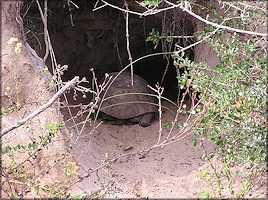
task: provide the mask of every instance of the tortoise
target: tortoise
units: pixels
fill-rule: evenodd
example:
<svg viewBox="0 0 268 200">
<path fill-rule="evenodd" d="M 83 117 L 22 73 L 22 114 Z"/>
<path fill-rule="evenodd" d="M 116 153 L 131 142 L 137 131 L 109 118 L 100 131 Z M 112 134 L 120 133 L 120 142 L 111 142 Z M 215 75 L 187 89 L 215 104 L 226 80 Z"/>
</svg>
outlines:
<svg viewBox="0 0 268 200">
<path fill-rule="evenodd" d="M 157 111 L 157 102 L 155 97 L 149 95 L 139 94 L 128 94 L 131 93 L 141 93 L 152 94 L 151 90 L 147 87 L 148 83 L 141 77 L 135 74 L 134 73 L 133 80 L 133 88 L 131 82 L 131 77 L 130 73 L 126 72 L 122 72 L 113 82 L 109 88 L 110 83 L 107 85 L 106 90 L 100 96 L 101 98 L 105 97 L 103 103 L 101 104 L 100 111 L 101 118 L 105 120 L 111 121 L 111 123 L 119 125 L 124 124 L 134 124 L 139 123 L 140 126 L 145 127 L 150 126 L 153 118 L 154 118 Z M 112 81 L 119 72 L 114 72 L 108 75 L 113 77 L 109 81 Z M 107 93 L 105 95 L 104 94 L 107 89 Z M 104 78 L 100 81 L 103 82 Z M 115 95 L 118 96 L 111 97 Z"/>
</svg>

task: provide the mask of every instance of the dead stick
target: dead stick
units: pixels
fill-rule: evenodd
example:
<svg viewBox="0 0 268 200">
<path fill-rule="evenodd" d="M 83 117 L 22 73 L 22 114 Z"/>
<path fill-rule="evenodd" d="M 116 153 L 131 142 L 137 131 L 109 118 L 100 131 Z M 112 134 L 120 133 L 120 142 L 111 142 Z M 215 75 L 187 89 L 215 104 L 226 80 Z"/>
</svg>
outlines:
<svg viewBox="0 0 268 200">
<path fill-rule="evenodd" d="M 133 69 L 132 58 L 130 50 L 129 39 L 129 32 L 128 28 L 129 18 L 129 14 L 128 10 L 129 11 L 127 2 L 126 1 L 126 0 L 124 2 L 124 6 L 125 6 L 127 11 L 126 14 L 126 34 L 127 46 L 127 50 L 129 57 L 129 59 L 131 67 L 131 84 L 133 88 Z"/>
<path fill-rule="evenodd" d="M 162 116 L 161 101 L 161 97 L 164 90 L 164 89 L 162 86 L 161 88 L 158 82 L 156 85 L 155 85 L 157 89 L 155 89 L 148 85 L 147 86 L 155 92 L 157 93 L 158 103 L 159 121 L 159 126 L 158 135 L 159 133 L 158 137 L 158 141 L 156 145 L 159 145 L 162 133 Z"/>
<path fill-rule="evenodd" d="M 9 127 L 2 130 L 0 138 L 2 136 L 26 123 L 26 122 L 42 112 L 52 105 L 58 98 L 60 96 L 69 88 L 74 87 L 74 86 L 79 80 L 79 76 L 76 76 L 68 83 L 63 87 L 51 98 L 49 102 L 48 102 L 44 105 L 32 113 L 27 117 L 21 120 Z"/>
</svg>

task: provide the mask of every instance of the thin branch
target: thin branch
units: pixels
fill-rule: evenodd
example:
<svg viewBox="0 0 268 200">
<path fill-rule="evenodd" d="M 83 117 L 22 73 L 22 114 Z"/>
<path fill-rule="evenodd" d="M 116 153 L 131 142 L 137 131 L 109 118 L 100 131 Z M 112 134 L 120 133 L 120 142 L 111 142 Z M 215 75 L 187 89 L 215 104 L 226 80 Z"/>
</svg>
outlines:
<svg viewBox="0 0 268 200">
<path fill-rule="evenodd" d="M 99 101 L 100 97 L 99 97 L 101 92 L 105 89 L 103 87 L 99 88 L 99 86 L 97 82 L 97 78 L 95 76 L 94 68 L 91 68 L 90 71 L 92 72 L 93 80 L 95 84 L 97 93 L 95 99 L 95 104 L 91 105 L 91 107 L 89 111 L 88 115 L 87 115 L 85 120 L 80 131 L 78 132 L 78 136 L 81 134 L 84 129 L 84 126 L 85 128 L 87 122 L 90 118 L 91 114 L 95 111 L 94 109 L 97 105 Z M 91 132 L 95 130 L 97 127 L 94 126 L 92 131 Z M 106 80 L 105 78 L 104 82 L 105 84 L 105 80 Z M 95 121 L 94 124 L 95 126 Z M 78 137 L 76 138 L 78 139 Z M 103 86 L 103 83 L 102 84 Z"/>
<path fill-rule="evenodd" d="M 60 96 L 69 88 L 75 87 L 73 86 L 79 81 L 79 77 L 77 76 L 76 76 L 68 83 L 57 92 L 47 103 L 32 113 L 27 117 L 21 120 L 9 127 L 4 129 L 3 130 L 1 133 L 0 137 L 1 137 L 11 131 L 21 126 L 26 123 L 26 122 L 42 112 L 52 105 L 59 97 Z"/>
<path fill-rule="evenodd" d="M 130 64 L 131 68 L 131 84 L 133 88 L 133 69 L 132 58 L 129 45 L 129 32 L 128 28 L 129 16 L 129 12 L 128 5 L 126 1 L 127 0 L 124 0 L 124 6 L 125 6 L 127 11 L 126 14 L 126 34 L 127 46 L 127 50 L 129 57 Z"/>
<path fill-rule="evenodd" d="M 46 53 L 43 59 L 43 64 L 45 67 L 46 60 L 49 54 L 49 47 L 48 43 L 47 30 L 47 5 L 48 1 L 46 0 L 44 0 L 44 21 L 45 19 L 44 24 L 44 38 L 46 46 Z"/>
<path fill-rule="evenodd" d="M 260 33 L 256 32 L 246 31 L 239 29 L 237 29 L 221 25 L 220 25 L 216 23 L 211 22 L 205 19 L 204 19 L 198 15 L 191 11 L 187 8 L 184 7 L 180 4 L 177 5 L 172 3 L 168 1 L 164 1 L 170 5 L 171 5 L 175 7 L 179 7 L 183 11 L 185 11 L 192 16 L 205 23 L 209 25 L 211 25 L 218 28 L 225 29 L 227 30 L 236 32 L 246 34 L 259 36 L 263 37 L 267 37 L 268 35 L 268 34 L 264 33 Z"/>
<path fill-rule="evenodd" d="M 169 67 L 169 62 L 170 62 L 168 57 L 165 53 L 164 57 L 166 58 L 167 62 L 164 73 L 163 73 L 161 81 L 161 85 L 163 82 Z"/>
<path fill-rule="evenodd" d="M 41 17 L 43 21 L 44 27 L 44 40 L 46 48 L 46 52 L 44 57 L 43 60 L 43 67 L 45 67 L 46 60 L 49 54 L 49 47 L 48 43 L 47 30 L 47 0 L 44 0 L 44 15 L 43 13 L 40 5 L 38 0 L 36 0 L 36 2 L 38 6 Z"/>
<path fill-rule="evenodd" d="M 150 89 L 157 93 L 158 103 L 159 120 L 159 128 L 158 132 L 159 136 L 158 137 L 158 141 L 156 145 L 159 145 L 162 133 L 162 112 L 161 97 L 164 90 L 164 88 L 159 86 L 159 83 L 156 84 L 156 89 L 152 88 L 151 86 L 147 85 Z"/>
<path fill-rule="evenodd" d="M 71 2 L 74 6 L 76 6 L 77 9 L 79 9 L 79 7 L 71 1 L 69 0 L 67 0 L 68 8 L 70 16 L 71 25 L 74 26 L 73 20 L 72 13 L 70 5 Z"/>
<path fill-rule="evenodd" d="M 104 3 L 104 4 L 116 9 L 133 14 L 135 14 L 141 16 L 145 16 L 152 15 L 171 9 L 175 8 L 179 8 L 183 10 L 181 11 L 185 11 L 189 14 L 201 21 L 207 24 L 214 26 L 218 28 L 225 29 L 227 30 L 245 34 L 254 35 L 258 36 L 267 37 L 268 35 L 268 34 L 264 33 L 260 33 L 256 32 L 246 31 L 229 27 L 217 24 L 204 19 L 198 15 L 188 9 L 189 6 L 183 7 L 183 4 L 175 4 L 170 2 L 166 0 L 164 1 L 168 4 L 172 6 L 165 8 L 156 10 L 156 11 L 148 13 L 146 13 L 147 11 L 143 13 L 136 12 L 132 11 L 128 11 L 117 6 L 111 4 L 103 0 L 100 1 Z M 94 11 L 100 8 L 95 8 L 93 11 Z M 102 6 L 103 8 L 103 5 Z"/>
<path fill-rule="evenodd" d="M 56 76 L 57 72 L 56 71 L 58 66 L 57 63 L 56 59 L 52 46 L 48 30 L 47 29 L 45 30 L 44 28 L 44 30 L 46 33 L 46 39 L 48 40 L 44 40 L 48 42 L 49 51 L 50 51 L 51 62 L 52 66 L 53 74 L 54 75 Z M 45 18 L 38 0 L 36 0 L 41 17 L 42 20 L 44 25 L 44 27 L 46 23 Z M 58 73 L 58 78 L 57 76 L 59 83 L 61 79 L 60 74 L 61 73 Z M 59 90 L 60 84 L 57 84 L 58 88 L 56 89 Z M 56 79 L 55 81 L 57 81 Z"/>
<path fill-rule="evenodd" d="M 74 5 L 78 10 L 79 8 L 79 6 L 73 2 L 74 1 L 69 0 L 70 3 Z"/>
<path fill-rule="evenodd" d="M 96 7 L 97 4 L 95 4 L 95 9 L 94 7 L 93 11 L 95 11 L 106 6 L 110 6 L 111 7 L 119 10 L 125 12 L 129 12 L 129 13 L 141 16 L 147 16 L 156 14 L 170 9 L 175 8 L 175 6 L 173 6 L 166 8 L 161 9 L 153 11 L 152 10 L 144 12 L 145 13 L 141 13 L 129 10 L 129 11 L 126 10 L 114 5 L 107 2 L 103 0 L 100 1 L 104 3 L 105 4 L 98 7 Z"/>
<path fill-rule="evenodd" d="M 267 37 L 268 35 L 268 34 L 264 33 L 253 32 L 251 31 L 246 31 L 242 30 L 229 27 L 217 24 L 206 20 L 202 18 L 198 15 L 197 15 L 189 10 L 185 10 L 184 8 L 184 12 L 185 11 L 188 13 L 201 21 L 213 26 L 217 27 L 218 28 L 225 29 L 227 30 L 236 32 L 246 34 L 259 36 L 263 37 Z"/>
<path fill-rule="evenodd" d="M 199 44 L 200 43 L 201 43 L 212 36 L 213 35 L 220 29 L 218 28 L 216 29 L 208 35 L 201 40 L 199 40 L 199 41 L 192 44 L 184 48 L 182 48 L 179 50 L 174 52 L 176 56 L 177 55 L 178 57 L 178 53 L 182 52 L 186 50 Z M 222 23 L 223 24 L 225 21 L 222 22 Z"/>
</svg>

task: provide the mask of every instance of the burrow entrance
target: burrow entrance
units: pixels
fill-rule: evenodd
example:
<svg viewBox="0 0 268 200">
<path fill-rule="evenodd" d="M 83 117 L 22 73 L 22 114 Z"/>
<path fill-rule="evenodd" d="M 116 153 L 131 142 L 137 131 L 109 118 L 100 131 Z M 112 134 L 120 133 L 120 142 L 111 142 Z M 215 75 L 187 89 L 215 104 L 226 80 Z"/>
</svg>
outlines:
<svg viewBox="0 0 268 200">
<path fill-rule="evenodd" d="M 129 64 L 129 56 L 127 51 L 126 32 L 126 24 L 125 13 L 116 9 L 106 6 L 93 12 L 95 2 L 89 1 L 77 1 L 78 9 L 73 6 L 71 9 L 65 4 L 59 1 L 49 1 L 48 6 L 49 10 L 48 23 L 48 28 L 54 51 L 58 64 L 67 64 L 69 68 L 62 77 L 64 81 L 70 80 L 76 75 L 92 80 L 92 75 L 89 69 L 93 68 L 99 81 L 106 72 L 120 71 L 124 67 Z M 155 33 L 159 32 L 159 35 L 178 36 L 185 35 L 192 36 L 194 32 L 194 27 L 192 22 L 188 19 L 186 15 L 179 10 L 175 10 L 160 13 L 152 16 L 142 17 L 132 14 L 129 15 L 129 40 L 132 59 L 135 60 L 143 56 L 154 53 L 173 51 L 175 44 L 184 47 L 194 42 L 192 39 L 174 38 L 169 43 L 164 39 L 156 44 L 150 41 L 146 42 L 146 39 L 154 29 Z M 158 81 L 165 89 L 163 95 L 172 100 L 176 101 L 179 91 L 178 87 L 176 67 L 173 64 L 173 58 L 169 55 L 167 56 L 159 55 L 143 59 L 134 64 L 134 72 L 142 77 L 153 87 Z M 45 49 L 40 49 L 38 42 L 34 36 L 29 42 L 39 54 L 42 58 L 45 53 Z M 144 11 L 135 2 L 129 1 L 129 9 L 138 12 Z M 185 53 L 192 61 L 194 58 L 194 49 L 189 49 Z M 123 2 L 113 1 L 113 4 L 121 8 L 123 7 Z M 33 7 L 29 16 L 39 12 L 38 9 Z M 42 41 L 43 33 L 36 36 Z M 46 65 L 51 66 L 50 61 L 48 57 Z M 167 69 L 164 79 L 163 76 L 166 68 Z"/>
</svg>

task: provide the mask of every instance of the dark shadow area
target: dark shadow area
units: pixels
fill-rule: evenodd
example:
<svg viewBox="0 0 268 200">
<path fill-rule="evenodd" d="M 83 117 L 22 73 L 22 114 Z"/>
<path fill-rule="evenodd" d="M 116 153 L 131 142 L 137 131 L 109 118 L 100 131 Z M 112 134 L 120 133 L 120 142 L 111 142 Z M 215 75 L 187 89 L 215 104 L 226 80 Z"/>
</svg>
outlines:
<svg viewBox="0 0 268 200">
<path fill-rule="evenodd" d="M 49 10 L 48 14 L 48 28 L 54 51 L 58 64 L 63 65 L 68 65 L 68 69 L 62 77 L 64 81 L 70 80 L 75 76 L 86 77 L 90 82 L 92 79 L 92 75 L 89 69 L 93 68 L 99 81 L 106 72 L 110 72 L 119 71 L 129 63 L 129 56 L 127 52 L 125 13 L 107 6 L 101 9 L 93 11 L 96 1 L 89 1 L 81 0 L 74 2 L 79 6 L 79 10 L 73 6 L 69 7 L 66 2 L 56 1 L 49 1 L 48 6 Z M 132 59 L 134 60 L 146 55 L 165 51 L 169 51 L 163 47 L 163 41 L 156 45 L 150 41 L 146 43 L 146 39 L 153 28 L 161 34 L 163 32 L 170 35 L 193 35 L 193 24 L 183 15 L 177 16 L 171 12 L 169 13 L 162 13 L 155 15 L 142 18 L 136 15 L 129 14 L 129 40 Z M 162 83 L 161 80 L 167 65 L 167 60 L 162 55 L 158 55 L 141 60 L 134 64 L 134 72 L 142 77 L 153 87 L 158 82 L 165 88 L 164 95 L 172 100 L 176 101 L 178 94 L 177 72 L 173 63 L 173 59 L 169 56 L 169 64 L 167 72 Z M 40 57 L 44 57 L 45 53 L 45 49 L 40 46 L 40 42 L 44 47 L 41 22 L 37 15 L 39 12 L 37 6 L 33 4 L 27 15 L 32 19 L 35 29 L 26 35 L 30 40 L 28 41 L 37 52 Z M 167 44 L 172 52 L 176 44 L 183 47 L 192 42 L 192 40 L 178 39 L 173 39 L 171 43 Z M 143 11 L 134 1 L 129 3 L 129 10 Z M 185 53 L 190 59 L 194 59 L 194 53 L 192 49 Z M 123 2 L 115 1 L 109 1 L 122 8 Z M 40 32 L 34 37 L 30 37 L 34 30 Z M 46 64 L 51 67 L 51 59 L 48 57 Z M 172 26 L 174 31 L 170 34 L 168 26 Z M 30 28 L 29 23 L 26 27 Z M 163 25 L 165 20 L 165 28 Z M 30 21 L 25 20 L 25 23 Z"/>
</svg>

